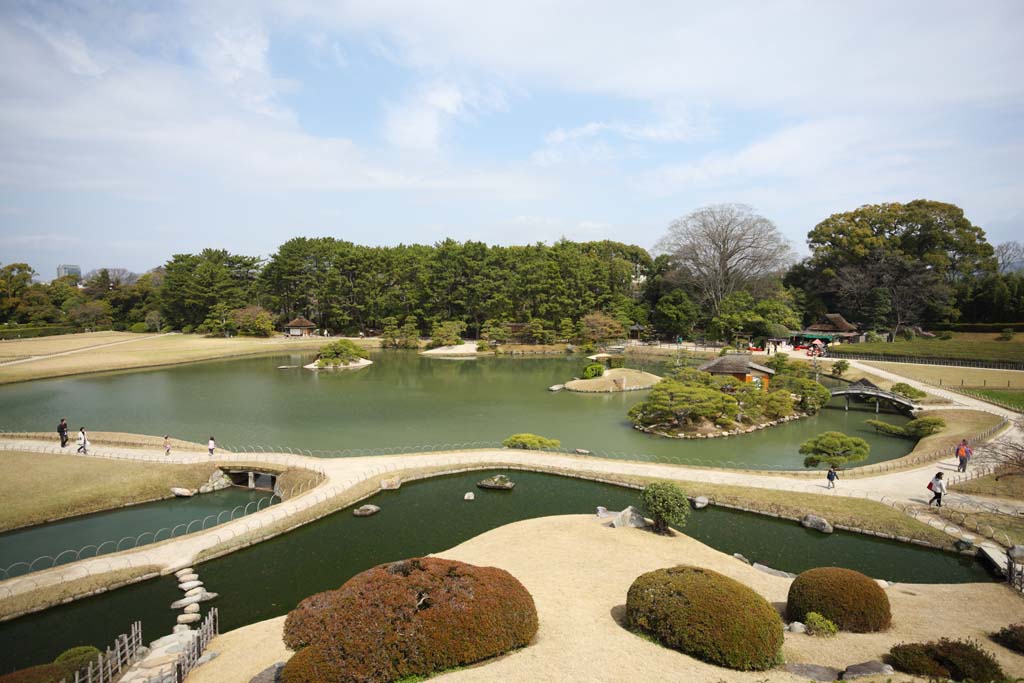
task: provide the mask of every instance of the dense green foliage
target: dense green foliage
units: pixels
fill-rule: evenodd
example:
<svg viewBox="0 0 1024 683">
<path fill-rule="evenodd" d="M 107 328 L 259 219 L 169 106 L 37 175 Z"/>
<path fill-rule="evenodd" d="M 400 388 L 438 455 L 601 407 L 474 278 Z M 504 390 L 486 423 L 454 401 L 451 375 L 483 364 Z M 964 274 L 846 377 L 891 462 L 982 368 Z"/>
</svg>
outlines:
<svg viewBox="0 0 1024 683">
<path fill-rule="evenodd" d="M 838 632 L 838 627 L 835 623 L 818 613 L 813 611 L 807 613 L 805 617 L 805 624 L 808 634 L 819 637 L 834 637 Z"/>
<path fill-rule="evenodd" d="M 864 423 L 870 425 L 878 431 L 886 434 L 918 440 L 939 432 L 946 427 L 944 418 L 926 416 L 913 419 L 901 427 L 881 420 L 872 419 Z"/>
<path fill-rule="evenodd" d="M 77 646 L 69 649 L 60 654 L 52 663 L 40 665 L 12 672 L 5 675 L 0 675 L 0 683 L 60 683 L 65 680 L 73 682 L 75 672 L 88 665 L 90 661 L 95 661 L 100 652 L 97 648 L 90 646 Z"/>
<path fill-rule="evenodd" d="M 528 645 L 538 630 L 538 619 L 533 599 L 521 583 L 506 571 L 491 567 L 481 567 L 444 559 L 424 557 L 378 566 L 352 577 L 337 590 L 317 594 L 302 601 L 286 618 L 283 637 L 286 645 L 297 652 L 287 663 L 281 675 L 283 683 L 384 683 L 408 677 L 427 675 L 482 660 Z"/>
<path fill-rule="evenodd" d="M 560 440 L 547 438 L 529 433 L 518 433 L 510 436 L 503 441 L 503 446 L 507 448 L 511 448 L 533 450 L 538 450 L 557 449 L 560 445 Z"/>
<path fill-rule="evenodd" d="M 851 462 L 856 462 L 866 459 L 870 451 L 870 445 L 863 439 L 846 435 L 836 431 L 828 431 L 805 441 L 800 446 L 799 453 L 806 456 L 804 462 L 804 467 L 816 467 L 823 463 L 832 466 L 838 467 Z"/>
<path fill-rule="evenodd" d="M 582 375 L 582 379 L 591 379 L 600 377 L 604 374 L 605 368 L 603 364 L 599 363 L 592 363 L 585 366 Z"/>
<path fill-rule="evenodd" d="M 777 612 L 760 594 L 735 580 L 713 571 L 697 567 L 679 566 L 646 573 L 637 578 L 629 588 L 626 604 L 627 619 L 630 627 L 655 638 L 664 645 L 711 664 L 739 670 L 767 670 L 778 663 L 783 639 L 783 625 Z"/>
<path fill-rule="evenodd" d="M 904 396 L 911 399 L 921 399 L 926 397 L 927 393 L 903 382 L 899 382 L 892 385 L 890 389 L 891 392 Z"/>
<path fill-rule="evenodd" d="M 445 346 L 456 346 L 462 343 L 461 335 L 466 330 L 466 324 L 461 321 L 446 321 L 434 324 L 431 335 L 431 338 L 427 345 L 428 348 L 437 348 Z"/>
<path fill-rule="evenodd" d="M 905 673 L 943 680 L 950 679 L 958 682 L 985 683 L 1002 682 L 1008 680 L 997 660 L 974 640 L 952 640 L 943 638 L 937 641 L 922 643 L 899 644 L 891 648 L 889 655 L 890 662 L 894 668 Z"/>
<path fill-rule="evenodd" d="M 790 620 L 805 622 L 809 612 L 816 612 L 836 624 L 841 630 L 859 633 L 873 632 L 887 629 L 891 622 L 891 612 L 889 600 L 883 589 L 872 579 L 857 571 L 836 567 L 823 567 L 805 571 L 796 577 L 790 586 L 787 601 L 787 615 Z"/>
<path fill-rule="evenodd" d="M 666 533 L 669 525 L 679 528 L 685 525 L 690 512 L 690 506 L 688 498 L 684 491 L 676 484 L 668 482 L 654 482 L 645 486 L 641 494 L 641 498 L 644 509 L 654 522 L 654 530 L 659 533 Z"/>
<path fill-rule="evenodd" d="M 1006 647 L 1019 653 L 1024 654 L 1024 623 L 1014 623 L 1003 628 L 990 636 L 996 642 Z"/>
<path fill-rule="evenodd" d="M 776 390 L 782 390 L 797 396 L 796 408 L 808 414 L 815 414 L 825 407 L 831 399 L 831 392 L 824 386 L 815 380 L 804 377 L 777 374 L 771 381 L 771 387 Z"/>
<path fill-rule="evenodd" d="M 840 359 L 832 364 L 831 372 L 834 376 L 839 377 L 841 376 L 849 369 L 850 365 L 848 361 L 843 359 Z"/>
<path fill-rule="evenodd" d="M 369 354 L 366 350 L 349 340 L 341 339 L 332 342 L 321 348 L 317 364 L 321 367 L 326 367 L 342 365 L 346 365 L 364 358 L 368 358 Z"/>
</svg>

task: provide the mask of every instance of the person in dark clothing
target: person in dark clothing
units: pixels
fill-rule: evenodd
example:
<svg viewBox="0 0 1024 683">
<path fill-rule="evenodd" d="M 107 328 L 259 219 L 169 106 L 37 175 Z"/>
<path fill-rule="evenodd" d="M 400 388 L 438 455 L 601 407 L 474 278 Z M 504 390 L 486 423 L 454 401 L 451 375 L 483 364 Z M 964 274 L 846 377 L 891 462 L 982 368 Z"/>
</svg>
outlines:
<svg viewBox="0 0 1024 683">
<path fill-rule="evenodd" d="M 66 418 L 61 418 L 57 428 L 57 432 L 60 438 L 61 448 L 66 448 L 68 441 L 68 426 L 66 422 Z"/>
<path fill-rule="evenodd" d="M 838 477 L 838 472 L 833 464 L 827 472 L 827 488 L 831 489 L 835 488 L 835 482 Z"/>
</svg>

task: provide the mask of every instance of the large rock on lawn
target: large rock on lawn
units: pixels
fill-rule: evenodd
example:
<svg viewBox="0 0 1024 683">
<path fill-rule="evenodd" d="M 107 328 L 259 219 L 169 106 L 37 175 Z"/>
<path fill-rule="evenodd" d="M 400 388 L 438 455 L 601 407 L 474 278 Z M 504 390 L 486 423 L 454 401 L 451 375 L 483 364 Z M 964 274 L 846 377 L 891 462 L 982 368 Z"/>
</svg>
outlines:
<svg viewBox="0 0 1024 683">
<path fill-rule="evenodd" d="M 622 528 L 626 527 L 639 528 L 644 528 L 648 525 L 643 515 L 638 512 L 631 505 L 613 517 L 611 524 L 612 528 Z"/>
</svg>

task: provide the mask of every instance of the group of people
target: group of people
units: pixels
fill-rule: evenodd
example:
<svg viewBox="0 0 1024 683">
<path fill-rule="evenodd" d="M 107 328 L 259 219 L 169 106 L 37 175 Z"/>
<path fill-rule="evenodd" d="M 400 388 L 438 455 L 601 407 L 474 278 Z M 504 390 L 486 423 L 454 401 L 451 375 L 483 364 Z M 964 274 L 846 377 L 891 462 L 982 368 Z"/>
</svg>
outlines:
<svg viewBox="0 0 1024 683">
<path fill-rule="evenodd" d="M 88 455 L 88 448 L 89 444 L 87 432 L 84 427 L 81 427 L 77 436 L 77 453 Z M 69 429 L 65 418 L 61 418 L 57 430 L 61 444 L 61 448 L 66 448 L 68 444 L 69 438 L 68 433 Z"/>
<path fill-rule="evenodd" d="M 87 433 L 84 427 L 80 428 L 77 438 L 77 452 L 88 456 L 88 450 L 89 442 Z M 62 417 L 57 427 L 57 432 L 60 439 L 61 448 L 66 448 L 69 440 L 68 432 L 69 430 L 66 418 Z M 171 455 L 171 441 L 169 435 L 164 435 L 163 440 L 163 445 L 165 456 Z M 208 452 L 211 457 L 215 454 L 216 444 L 214 437 L 211 434 L 208 441 Z"/>
<path fill-rule="evenodd" d="M 929 506 L 934 503 L 940 508 L 942 504 L 942 497 L 947 491 L 947 485 L 942 472 L 938 472 L 928 483 L 927 488 L 933 495 L 928 504 Z M 957 472 L 966 472 L 968 463 L 973 456 L 973 450 L 965 438 L 955 449 L 955 454 L 957 461 Z M 840 477 L 837 469 L 833 464 L 826 473 L 827 484 L 826 489 L 834 489 L 836 480 Z"/>
</svg>

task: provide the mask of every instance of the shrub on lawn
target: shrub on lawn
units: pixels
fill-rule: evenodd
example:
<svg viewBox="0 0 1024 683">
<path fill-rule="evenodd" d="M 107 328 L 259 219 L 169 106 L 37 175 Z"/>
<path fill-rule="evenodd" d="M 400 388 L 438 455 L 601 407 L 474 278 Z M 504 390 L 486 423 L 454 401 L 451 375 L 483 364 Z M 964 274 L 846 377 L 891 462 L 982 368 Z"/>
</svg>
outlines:
<svg viewBox="0 0 1024 683">
<path fill-rule="evenodd" d="M 369 357 L 369 353 L 364 349 L 352 341 L 345 339 L 340 339 L 325 345 L 320 351 L 317 363 L 318 367 L 325 367 L 342 365 L 346 365 Z"/>
<path fill-rule="evenodd" d="M 783 626 L 778 614 L 766 600 L 752 589 L 735 580 L 713 571 L 693 566 L 680 566 L 649 572 L 638 577 L 629 588 L 626 605 L 629 627 L 655 638 L 664 645 L 706 662 L 738 670 L 766 670 L 778 663 L 783 639 Z"/>
<path fill-rule="evenodd" d="M 903 382 L 899 382 L 892 385 L 890 392 L 901 395 L 911 399 L 920 399 L 926 397 L 926 392 L 922 391 Z"/>
<path fill-rule="evenodd" d="M 529 433 L 521 433 L 512 435 L 503 441 L 503 446 L 510 448 L 537 450 L 554 449 L 560 447 L 560 440 L 547 438 L 537 435 Z"/>
<path fill-rule="evenodd" d="M 1006 647 L 1019 653 L 1024 654 L 1024 623 L 1016 623 L 1005 627 L 999 631 L 990 636 L 994 641 Z"/>
<path fill-rule="evenodd" d="M 338 589 L 306 598 L 286 617 L 283 640 L 289 648 L 300 650 L 282 670 L 283 683 L 312 683 L 322 681 L 381 682 L 429 674 L 476 662 L 527 645 L 536 633 L 538 622 L 534 600 L 518 580 L 503 570 L 436 558 L 417 558 L 374 567 L 350 579 Z"/>
<path fill-rule="evenodd" d="M 79 646 L 67 650 L 57 657 L 52 663 L 35 666 L 23 669 L 4 675 L 0 675 L 0 683 L 59 683 L 63 680 L 69 680 L 73 681 L 75 672 L 88 665 L 89 661 L 95 661 L 100 652 L 97 648 L 90 646 Z"/>
<path fill-rule="evenodd" d="M 65 667 L 71 673 L 72 677 L 75 671 L 87 667 L 90 662 L 95 662 L 101 653 L 98 648 L 91 646 L 78 646 L 66 650 L 54 660 L 54 664 Z"/>
<path fill-rule="evenodd" d="M 807 612 L 805 626 L 809 635 L 823 637 L 832 637 L 836 635 L 838 631 L 838 627 L 835 623 L 816 612 Z"/>
<path fill-rule="evenodd" d="M 891 622 L 891 610 L 887 595 L 874 580 L 856 571 L 837 567 L 821 567 L 802 572 L 790 585 L 787 602 L 787 613 L 790 620 L 805 622 L 809 612 L 816 612 L 835 623 L 842 630 L 860 633 L 878 631 L 888 628 Z"/>
<path fill-rule="evenodd" d="M 599 363 L 590 363 L 584 369 L 581 378 L 585 380 L 600 377 L 604 374 L 605 368 L 603 364 Z"/>
<path fill-rule="evenodd" d="M 920 439 L 937 433 L 946 427 L 945 419 L 939 417 L 921 417 L 911 420 L 903 426 L 904 430 L 909 437 L 916 439 Z"/>
<path fill-rule="evenodd" d="M 1011 341 L 1014 336 L 1014 329 L 1010 327 L 1002 329 L 1000 334 L 998 338 L 999 341 Z"/>
<path fill-rule="evenodd" d="M 690 506 L 688 498 L 683 490 L 677 484 L 666 482 L 655 482 L 646 485 L 642 492 L 641 497 L 644 509 L 654 522 L 654 531 L 661 533 L 666 532 L 669 524 L 679 527 L 685 525 L 690 511 Z"/>
<path fill-rule="evenodd" d="M 144 322 L 138 322 L 133 324 L 129 327 L 129 331 L 133 333 L 145 333 L 149 332 L 149 326 Z"/>
<path fill-rule="evenodd" d="M 987 683 L 1006 680 L 1006 676 L 996 659 L 973 640 L 959 640 L 941 639 L 933 642 L 902 644 L 896 645 L 890 650 L 889 659 L 894 668 L 910 674 L 957 681 L 969 681 L 973 683 Z"/>
</svg>

